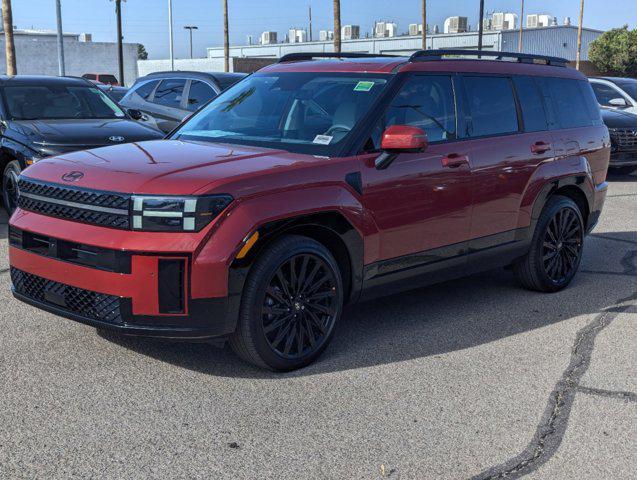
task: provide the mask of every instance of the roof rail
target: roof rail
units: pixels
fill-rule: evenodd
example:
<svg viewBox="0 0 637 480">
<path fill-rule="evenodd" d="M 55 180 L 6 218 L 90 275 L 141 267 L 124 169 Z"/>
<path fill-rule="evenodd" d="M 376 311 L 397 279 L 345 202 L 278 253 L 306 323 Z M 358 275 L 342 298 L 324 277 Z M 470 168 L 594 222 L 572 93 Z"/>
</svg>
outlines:
<svg viewBox="0 0 637 480">
<path fill-rule="evenodd" d="M 294 53 L 290 53 L 282 56 L 277 63 L 280 63 L 292 61 L 298 61 L 311 60 L 315 58 L 364 58 L 387 57 L 395 57 L 395 55 L 375 54 L 364 53 L 346 52 L 298 52 Z"/>
<path fill-rule="evenodd" d="M 495 60 L 501 60 L 504 58 L 509 58 L 516 59 L 517 62 L 535 64 L 537 63 L 547 65 L 565 67 L 569 61 L 563 58 L 540 55 L 510 52 L 486 50 L 479 51 L 475 50 L 460 50 L 448 49 L 446 50 L 420 50 L 411 55 L 409 62 L 441 60 L 447 56 L 451 56 L 489 57 L 495 57 Z"/>
</svg>

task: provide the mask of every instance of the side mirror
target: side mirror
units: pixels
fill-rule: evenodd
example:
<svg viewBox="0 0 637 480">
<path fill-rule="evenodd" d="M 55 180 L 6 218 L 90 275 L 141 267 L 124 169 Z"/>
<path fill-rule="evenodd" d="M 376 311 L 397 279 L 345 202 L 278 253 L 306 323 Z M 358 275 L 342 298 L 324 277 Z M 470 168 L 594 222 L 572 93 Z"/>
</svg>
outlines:
<svg viewBox="0 0 637 480">
<path fill-rule="evenodd" d="M 140 110 L 136 109 L 127 109 L 128 113 L 132 119 L 137 120 L 142 120 L 144 116 L 142 112 Z"/>
<path fill-rule="evenodd" d="M 626 101 L 624 98 L 618 97 L 619 98 L 614 98 L 610 100 L 609 101 L 609 105 L 616 107 L 618 107 L 623 108 L 628 106 Z"/>
<path fill-rule="evenodd" d="M 426 132 L 420 128 L 406 125 L 394 125 L 387 128 L 382 135 L 381 146 L 382 152 L 375 162 L 375 167 L 379 170 L 387 168 L 393 161 L 399 153 L 420 152 L 424 151 L 428 146 L 428 140 Z"/>
</svg>

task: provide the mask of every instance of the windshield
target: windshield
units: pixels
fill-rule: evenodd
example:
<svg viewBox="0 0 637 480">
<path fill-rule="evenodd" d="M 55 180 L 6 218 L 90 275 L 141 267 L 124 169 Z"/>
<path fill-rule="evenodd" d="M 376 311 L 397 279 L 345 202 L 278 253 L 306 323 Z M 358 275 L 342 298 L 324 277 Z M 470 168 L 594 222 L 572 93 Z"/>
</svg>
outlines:
<svg viewBox="0 0 637 480">
<path fill-rule="evenodd" d="M 300 153 L 329 156 L 336 154 L 351 131 L 368 111 L 384 89 L 389 77 L 384 75 L 322 73 L 265 73 L 250 76 L 223 93 L 195 115 L 174 134 L 172 138 L 212 142 L 233 143 L 277 148 Z"/>
<path fill-rule="evenodd" d="M 637 100 L 637 81 L 635 81 L 623 80 L 625 81 L 617 82 L 620 87 L 627 93 L 629 94 L 632 99 Z"/>
<path fill-rule="evenodd" d="M 125 114 L 117 104 L 96 87 L 54 85 L 56 86 L 5 86 L 4 91 L 5 100 L 10 117 L 15 120 L 54 119 L 99 119 L 124 118 Z"/>
</svg>

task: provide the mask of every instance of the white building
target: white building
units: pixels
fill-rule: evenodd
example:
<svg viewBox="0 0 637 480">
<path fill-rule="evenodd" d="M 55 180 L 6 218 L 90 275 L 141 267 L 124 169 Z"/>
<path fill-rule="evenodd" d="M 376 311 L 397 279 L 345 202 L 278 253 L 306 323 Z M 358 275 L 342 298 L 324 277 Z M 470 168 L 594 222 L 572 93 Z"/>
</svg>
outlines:
<svg viewBox="0 0 637 480">
<path fill-rule="evenodd" d="M 445 19 L 443 28 L 443 32 L 447 34 L 468 32 L 468 21 L 467 17 L 455 16 Z"/>
<path fill-rule="evenodd" d="M 547 27 L 552 25 L 556 22 L 554 17 L 550 15 L 544 14 L 529 14 L 526 18 L 526 28 L 532 28 Z"/>
<path fill-rule="evenodd" d="M 288 35 L 289 43 L 302 43 L 307 42 L 307 32 L 302 29 L 294 28 L 289 30 Z"/>
<path fill-rule="evenodd" d="M 319 33 L 319 41 L 324 42 L 333 40 L 334 36 L 334 35 L 333 31 L 327 30 L 320 30 Z"/>
<path fill-rule="evenodd" d="M 498 12 L 492 14 L 492 29 L 497 31 L 502 30 L 509 30 L 517 28 L 518 15 L 514 13 L 508 12 Z"/>
<path fill-rule="evenodd" d="M 356 25 L 344 25 L 341 30 L 341 34 L 342 40 L 352 40 L 360 38 L 360 26 Z"/>
<path fill-rule="evenodd" d="M 408 31 L 410 36 L 414 36 L 422 34 L 422 24 L 409 24 Z"/>
<path fill-rule="evenodd" d="M 269 31 L 265 31 L 261 34 L 260 39 L 260 43 L 263 45 L 277 44 L 277 32 Z"/>
<path fill-rule="evenodd" d="M 386 22 L 382 21 L 380 22 L 376 22 L 374 28 L 374 38 L 389 38 L 397 36 L 397 27 L 396 23 L 390 22 Z"/>
</svg>

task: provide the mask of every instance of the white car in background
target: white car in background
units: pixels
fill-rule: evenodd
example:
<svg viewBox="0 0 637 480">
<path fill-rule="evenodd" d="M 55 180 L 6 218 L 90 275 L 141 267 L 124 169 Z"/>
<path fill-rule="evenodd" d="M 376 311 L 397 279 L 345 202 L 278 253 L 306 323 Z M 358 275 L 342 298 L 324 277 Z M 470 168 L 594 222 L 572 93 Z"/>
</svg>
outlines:
<svg viewBox="0 0 637 480">
<path fill-rule="evenodd" d="M 591 77 L 589 80 L 599 104 L 604 107 L 619 109 L 629 113 L 637 114 L 637 79 L 621 77 Z"/>
</svg>

